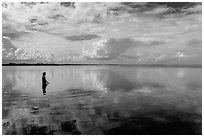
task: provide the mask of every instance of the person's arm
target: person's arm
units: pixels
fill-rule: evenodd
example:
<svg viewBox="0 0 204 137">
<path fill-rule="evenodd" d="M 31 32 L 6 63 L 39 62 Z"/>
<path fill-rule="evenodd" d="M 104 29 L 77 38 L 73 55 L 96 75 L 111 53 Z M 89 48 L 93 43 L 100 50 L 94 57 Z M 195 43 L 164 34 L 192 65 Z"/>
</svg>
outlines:
<svg viewBox="0 0 204 137">
<path fill-rule="evenodd" d="M 50 84 L 49 83 L 46 79 L 46 85 Z"/>
</svg>

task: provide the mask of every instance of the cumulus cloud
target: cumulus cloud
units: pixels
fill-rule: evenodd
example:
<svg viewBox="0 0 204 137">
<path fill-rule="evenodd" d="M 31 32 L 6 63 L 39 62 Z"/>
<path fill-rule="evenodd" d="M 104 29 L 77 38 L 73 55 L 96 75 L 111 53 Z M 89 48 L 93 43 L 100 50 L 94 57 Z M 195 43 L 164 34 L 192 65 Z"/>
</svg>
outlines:
<svg viewBox="0 0 204 137">
<path fill-rule="evenodd" d="M 84 57 L 88 59 L 103 60 L 111 60 L 116 58 L 119 57 L 119 56 L 130 48 L 134 46 L 135 46 L 135 42 L 127 38 L 122 38 L 124 39 L 105 39 L 97 42 L 93 44 L 93 46 L 89 48 L 85 48 L 83 49 L 83 53 Z"/>
<path fill-rule="evenodd" d="M 20 48 L 15 51 L 15 55 L 17 59 L 29 59 L 30 57 L 28 53 L 24 51 L 26 50 L 24 48 Z"/>
<path fill-rule="evenodd" d="M 55 55 L 53 53 L 49 53 L 42 55 L 44 54 L 40 53 L 41 52 L 37 50 L 30 52 L 27 47 L 28 46 L 24 46 L 24 47 L 19 48 L 13 53 L 15 53 L 15 57 L 19 60 L 26 60 L 31 59 L 36 61 L 40 61 L 53 62 L 55 61 Z"/>
<path fill-rule="evenodd" d="M 89 22 L 100 23 L 101 20 L 99 19 L 106 17 L 107 15 L 107 11 L 112 8 L 114 8 L 120 6 L 120 3 L 104 3 L 98 2 L 100 3 L 84 2 L 78 2 L 80 3 L 75 3 L 75 8 L 72 13 L 70 17 L 69 18 L 70 21 L 77 23 Z"/>
<path fill-rule="evenodd" d="M 32 59 L 38 61 L 42 61 L 42 60 L 46 61 L 50 61 L 51 57 L 49 54 L 42 55 L 44 54 L 40 53 L 41 52 L 37 50 L 31 51 L 33 52 L 29 51 L 29 50 L 28 46 L 23 46 L 25 47 L 21 47 L 15 50 L 14 54 L 16 58 L 16 59 L 21 60 L 25 60 Z"/>
<path fill-rule="evenodd" d="M 3 36 L 2 43 L 2 57 L 5 61 L 5 59 L 12 61 L 10 62 L 15 61 L 13 62 L 20 60 L 18 61 L 23 60 L 23 61 L 30 60 L 40 61 L 53 62 L 55 59 L 55 57 L 53 53 L 42 54 L 40 51 L 36 50 L 31 50 L 29 49 L 30 47 L 26 45 L 22 47 L 16 48 L 18 47 L 16 47 L 11 43 L 11 39 L 8 37 Z"/>
<path fill-rule="evenodd" d="M 42 30 L 47 32 L 59 34 L 58 30 L 60 29 L 60 33 L 68 35 L 66 33 L 72 31 L 72 36 L 74 31 L 83 32 L 84 28 L 80 28 L 80 26 L 76 24 L 92 23 L 96 23 L 100 22 L 100 19 L 106 17 L 106 13 L 109 8 L 114 7 L 118 5 L 120 5 L 120 3 L 89 3 L 88 2 L 84 3 L 83 2 L 72 4 L 56 3 L 52 2 L 54 3 L 5 3 L 3 4 L 7 6 L 3 6 L 2 12 L 3 20 L 3 30 L 9 30 L 8 28 L 12 29 L 12 31 L 17 31 L 25 32 L 29 30 Z M 92 25 L 87 29 L 91 29 L 93 27 Z M 70 5 L 68 6 L 63 6 L 65 5 Z"/>
<path fill-rule="evenodd" d="M 84 59 L 83 61 L 88 61 L 92 60 L 99 61 L 108 61 L 118 59 L 125 62 L 125 61 L 136 60 L 142 62 L 146 61 L 155 62 L 164 60 L 168 62 L 172 55 L 173 62 L 178 58 L 184 58 L 181 53 L 186 56 L 185 59 L 190 58 L 196 59 L 201 57 L 202 39 L 202 3 L 146 3 L 140 3 L 136 2 L 130 3 L 109 3 L 69 3 L 51 3 L 47 2 L 43 3 L 32 3 L 3 3 L 2 14 L 2 33 L 5 39 L 11 40 L 12 43 L 18 47 L 11 52 L 6 49 L 5 44 L 3 48 L 4 57 L 7 58 L 16 57 L 20 59 L 27 58 L 38 60 L 43 60 L 56 61 L 61 59 L 67 61 L 76 61 Z M 70 49 L 82 55 L 70 56 Z M 26 44 L 30 45 L 29 49 L 22 47 Z M 106 38 L 108 39 L 97 42 L 98 39 Z"/>
<path fill-rule="evenodd" d="M 151 41 L 145 42 L 138 41 L 127 38 L 114 39 L 112 38 L 110 39 L 106 39 L 96 42 L 90 47 L 85 47 L 83 50 L 83 54 L 84 58 L 96 60 L 112 60 L 117 58 L 131 48 L 137 47 L 152 46 L 163 44 L 164 42 Z"/>
<path fill-rule="evenodd" d="M 14 52 L 17 48 L 12 44 L 10 40 L 11 40 L 9 37 L 5 36 L 3 36 L 2 41 L 2 56 L 3 60 L 5 58 L 12 58 L 16 57 L 14 56 Z"/>
</svg>

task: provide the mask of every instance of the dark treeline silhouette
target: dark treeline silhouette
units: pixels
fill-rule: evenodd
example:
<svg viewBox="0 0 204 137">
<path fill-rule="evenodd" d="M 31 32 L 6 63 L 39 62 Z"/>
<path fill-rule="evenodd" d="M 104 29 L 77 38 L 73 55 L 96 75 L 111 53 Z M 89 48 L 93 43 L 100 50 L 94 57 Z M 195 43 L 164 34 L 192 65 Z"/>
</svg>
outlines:
<svg viewBox="0 0 204 137">
<path fill-rule="evenodd" d="M 177 67 L 192 68 L 200 68 L 203 66 L 199 64 L 189 64 L 191 65 L 186 64 L 185 66 L 185 64 L 179 65 L 181 64 L 176 65 L 178 64 L 102 64 L 104 63 L 98 64 L 100 63 L 96 64 L 47 64 L 39 63 L 35 64 L 19 63 L 12 63 L 8 64 L 2 64 L 2 66 L 129 66 L 144 67 Z"/>
</svg>

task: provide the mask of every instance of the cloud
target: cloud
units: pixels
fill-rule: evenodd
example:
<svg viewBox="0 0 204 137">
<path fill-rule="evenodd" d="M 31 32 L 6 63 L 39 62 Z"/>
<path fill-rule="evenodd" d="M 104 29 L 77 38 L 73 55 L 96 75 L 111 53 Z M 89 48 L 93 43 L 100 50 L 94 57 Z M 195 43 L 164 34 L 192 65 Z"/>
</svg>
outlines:
<svg viewBox="0 0 204 137">
<path fill-rule="evenodd" d="M 20 61 L 18 60 L 29 61 L 29 60 L 36 61 L 36 62 L 39 61 L 53 62 L 55 59 L 55 57 L 53 53 L 42 54 L 40 51 L 36 50 L 32 50 L 28 49 L 31 47 L 27 46 L 19 47 L 20 48 L 15 47 L 12 43 L 10 38 L 5 36 L 3 36 L 2 43 L 2 57 L 3 59 L 8 61 L 9 59 L 12 62 Z"/>
<path fill-rule="evenodd" d="M 17 59 L 21 60 L 22 59 L 30 59 L 31 57 L 29 53 L 27 52 L 26 51 L 24 46 L 23 48 L 19 48 L 15 51 L 15 55 Z"/>
<path fill-rule="evenodd" d="M 114 3 L 110 2 L 106 3 L 72 3 L 68 2 L 64 3 L 46 3 L 20 3 L 3 3 L 2 14 L 2 32 L 4 37 L 9 39 L 18 49 L 17 55 L 19 59 L 24 58 L 32 58 L 38 60 L 42 59 L 56 61 L 62 59 L 69 61 L 76 61 L 84 59 L 83 62 L 94 61 L 111 61 L 113 62 L 118 59 L 122 62 L 126 62 L 136 61 L 132 63 L 149 61 L 148 63 L 165 60 L 167 62 L 176 62 L 176 60 L 181 54 L 175 55 L 180 52 L 186 55 L 185 61 L 189 59 L 189 63 L 191 63 L 190 57 L 193 61 L 200 57 L 201 57 L 202 39 L 202 3 L 168 3 L 164 2 L 154 3 L 141 2 L 125 3 Z M 3 46 L 4 58 L 16 57 Z M 81 55 L 73 56 L 68 55 L 71 53 L 70 49 Z M 19 50 L 26 44 L 30 46 L 22 53 L 23 49 Z M 100 42 L 95 42 L 99 40 L 105 38 L 107 39 Z M 45 58 L 45 54 L 49 54 Z M 140 53 L 140 57 L 136 55 Z M 23 53 L 28 52 L 29 54 Z"/>
<path fill-rule="evenodd" d="M 165 6 L 170 8 L 179 9 L 179 10 L 182 9 L 190 8 L 195 6 L 201 3 L 193 2 L 175 2 L 177 3 L 173 2 L 154 2 L 151 4 L 155 4 Z"/>
<path fill-rule="evenodd" d="M 63 5 L 65 7 L 71 7 L 69 6 L 75 7 L 74 4 L 74 2 L 61 2 L 60 5 Z"/>
<path fill-rule="evenodd" d="M 85 34 L 77 36 L 72 36 L 66 37 L 67 40 L 76 41 L 88 40 L 97 39 L 101 37 L 101 36 L 96 35 L 92 34 Z"/>
<path fill-rule="evenodd" d="M 3 39 L 11 40 L 11 38 L 7 36 L 3 36 Z"/>
<path fill-rule="evenodd" d="M 127 55 L 123 54 L 125 55 L 121 55 L 119 59 L 125 59 L 136 60 L 140 60 L 140 55 L 139 54 L 131 55 Z"/>
<path fill-rule="evenodd" d="M 133 39 L 125 38 L 116 39 L 110 38 L 112 39 L 106 39 L 99 41 L 95 43 L 90 47 L 87 47 L 83 49 L 83 54 L 84 58 L 88 59 L 99 60 L 112 60 L 117 58 L 131 48 L 138 47 L 153 46 L 162 44 L 165 42 L 150 41 L 146 42 L 131 40 Z"/>
<path fill-rule="evenodd" d="M 195 48 L 202 48 L 202 40 L 196 39 L 191 39 L 190 41 L 189 39 L 188 46 Z"/>
<path fill-rule="evenodd" d="M 29 51 L 27 46 L 23 46 L 25 47 L 18 48 L 14 53 L 16 54 L 14 54 L 17 60 L 35 60 L 36 62 L 39 61 L 54 62 L 55 60 L 55 55 L 52 53 L 48 53 L 43 55 L 43 54 L 39 52 L 41 51 L 36 50 L 31 52 Z"/>
<path fill-rule="evenodd" d="M 11 39 L 17 38 L 24 34 L 26 33 L 16 32 L 10 32 L 12 31 L 8 32 L 10 31 L 6 32 L 5 31 L 1 33 L 3 34 L 2 35 L 10 38 Z"/>
<path fill-rule="evenodd" d="M 14 55 L 14 51 L 18 48 L 16 47 L 12 44 L 10 40 L 11 40 L 9 37 L 3 36 L 2 41 L 2 56 L 3 60 L 5 58 L 14 58 L 15 56 Z"/>
<path fill-rule="evenodd" d="M 83 53 L 84 57 L 88 59 L 101 60 L 111 60 L 116 58 L 119 57 L 119 56 L 130 48 L 136 46 L 135 44 L 136 44 L 135 42 L 127 38 L 124 38 L 120 39 L 105 39 L 97 42 L 93 44 L 93 46 L 89 48 L 85 48 L 83 49 Z"/>
<path fill-rule="evenodd" d="M 106 3 L 98 2 L 100 3 L 84 2 L 79 2 L 74 4 L 75 8 L 72 12 L 73 13 L 69 16 L 69 20 L 74 23 L 78 23 L 80 24 L 86 22 L 100 23 L 103 18 L 107 17 L 107 13 L 108 9 L 115 7 L 121 6 L 120 5 L 120 3 L 111 3 L 113 2 Z"/>
<path fill-rule="evenodd" d="M 135 2 L 123 2 L 125 3 L 121 3 L 127 7 L 125 7 L 121 8 L 124 10 L 124 8 L 130 13 L 138 13 L 138 12 L 142 14 L 143 15 L 155 15 L 159 17 L 162 17 L 162 15 L 165 15 L 179 13 L 187 13 L 185 14 L 194 13 L 198 13 L 198 11 L 201 11 L 201 3 L 197 2 L 162 2 L 147 2 L 141 3 Z M 196 9 L 199 4 L 199 10 L 195 10 Z M 121 10 L 120 8 L 119 10 Z"/>
<path fill-rule="evenodd" d="M 16 38 L 22 35 L 27 32 L 37 31 L 46 32 L 50 34 L 55 34 L 59 36 L 66 37 L 70 37 L 74 35 L 78 36 L 79 34 L 84 35 L 85 31 L 93 33 L 98 32 L 98 30 L 104 29 L 96 26 L 94 22 L 106 15 L 106 11 L 108 7 L 112 7 L 109 5 L 117 5 L 113 3 L 77 3 L 73 4 L 69 3 L 3 3 L 8 6 L 3 6 L 2 12 L 3 20 L 3 27 L 2 31 L 4 33 L 12 38 Z M 68 6 L 71 4 L 73 6 Z M 87 21 L 87 26 L 86 24 Z"/>
</svg>

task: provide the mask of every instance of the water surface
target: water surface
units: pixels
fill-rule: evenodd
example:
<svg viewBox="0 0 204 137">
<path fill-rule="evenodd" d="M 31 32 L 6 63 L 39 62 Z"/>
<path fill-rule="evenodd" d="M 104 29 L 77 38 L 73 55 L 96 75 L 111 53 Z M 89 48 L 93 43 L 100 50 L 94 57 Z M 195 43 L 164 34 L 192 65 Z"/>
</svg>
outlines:
<svg viewBox="0 0 204 137">
<path fill-rule="evenodd" d="M 26 67 L 21 66 L 17 67 L 3 67 L 2 78 L 3 98 L 3 134 L 201 134 L 202 117 L 202 72 L 201 68 L 172 68 L 152 67 L 116 66 L 54 66 L 50 67 L 40 66 L 34 67 L 30 66 Z M 42 92 L 41 78 L 44 71 L 48 72 L 46 77 L 50 84 L 47 87 L 45 96 Z"/>
</svg>

